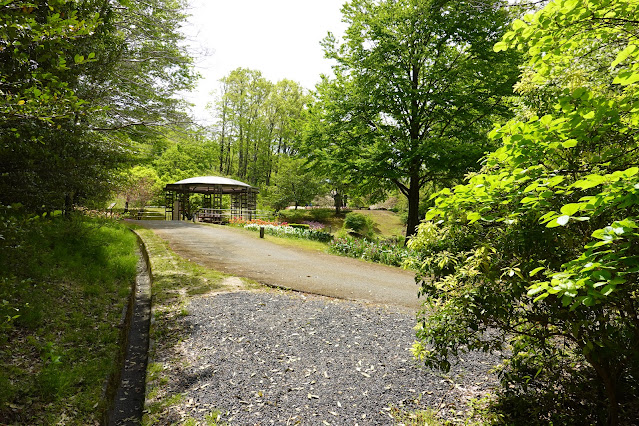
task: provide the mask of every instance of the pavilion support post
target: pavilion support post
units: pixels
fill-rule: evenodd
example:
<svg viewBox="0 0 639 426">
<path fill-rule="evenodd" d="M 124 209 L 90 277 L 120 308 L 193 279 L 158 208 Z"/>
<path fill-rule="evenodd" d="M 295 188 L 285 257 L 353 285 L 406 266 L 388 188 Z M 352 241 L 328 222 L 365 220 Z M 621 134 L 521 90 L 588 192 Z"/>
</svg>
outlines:
<svg viewBox="0 0 639 426">
<path fill-rule="evenodd" d="M 249 220 L 256 218 L 257 202 L 257 192 L 253 189 L 252 188 L 248 190 L 247 195 L 247 204 L 248 214 Z"/>
<path fill-rule="evenodd" d="M 172 191 L 166 191 L 165 196 L 165 220 L 171 220 L 175 217 L 174 212 L 174 199 L 175 201 L 174 192 Z"/>
</svg>

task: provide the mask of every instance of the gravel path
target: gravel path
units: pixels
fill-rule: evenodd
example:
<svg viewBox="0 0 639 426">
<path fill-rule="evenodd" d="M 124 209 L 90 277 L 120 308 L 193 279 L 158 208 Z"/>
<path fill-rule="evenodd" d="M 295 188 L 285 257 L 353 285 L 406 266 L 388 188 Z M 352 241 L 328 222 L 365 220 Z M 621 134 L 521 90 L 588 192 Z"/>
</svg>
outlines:
<svg viewBox="0 0 639 426">
<path fill-rule="evenodd" d="M 165 372 L 169 393 L 183 393 L 185 397 L 171 412 L 165 421 L 176 422 L 189 416 L 200 419 L 216 409 L 222 412 L 221 420 L 234 425 L 322 425 L 379 425 L 394 424 L 390 414 L 390 406 L 409 410 L 431 408 L 448 418 L 460 417 L 469 398 L 481 396 L 495 385 L 497 379 L 488 372 L 497 359 L 480 353 L 469 354 L 444 375 L 421 369 L 412 360 L 409 349 L 414 339 L 415 318 L 410 310 L 369 305 L 362 303 L 274 290 L 268 291 L 223 293 L 193 299 L 188 307 L 189 314 L 181 318 L 183 328 L 190 331 L 172 353 L 161 353 L 158 360 L 172 366 Z"/>
</svg>

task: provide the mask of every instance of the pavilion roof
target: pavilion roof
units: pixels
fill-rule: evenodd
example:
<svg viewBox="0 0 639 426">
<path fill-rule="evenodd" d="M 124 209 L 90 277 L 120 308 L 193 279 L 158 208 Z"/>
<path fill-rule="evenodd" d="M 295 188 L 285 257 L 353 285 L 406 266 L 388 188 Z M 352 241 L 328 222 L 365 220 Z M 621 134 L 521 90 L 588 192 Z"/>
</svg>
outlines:
<svg viewBox="0 0 639 426">
<path fill-rule="evenodd" d="M 257 189 L 243 182 L 228 178 L 216 176 L 202 176 L 185 179 L 165 186 L 165 190 L 170 191 L 175 191 L 197 193 L 205 193 L 214 192 L 221 188 L 223 193 L 231 193 L 252 190 L 250 189 L 257 191 Z"/>
</svg>

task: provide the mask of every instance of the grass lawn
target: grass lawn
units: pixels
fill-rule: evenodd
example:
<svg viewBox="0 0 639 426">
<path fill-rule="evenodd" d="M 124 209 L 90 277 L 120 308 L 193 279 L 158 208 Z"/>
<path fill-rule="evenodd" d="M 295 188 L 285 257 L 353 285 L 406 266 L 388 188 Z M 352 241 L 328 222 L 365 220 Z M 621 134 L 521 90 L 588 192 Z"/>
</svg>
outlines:
<svg viewBox="0 0 639 426">
<path fill-rule="evenodd" d="M 406 228 L 406 224 L 403 224 L 399 216 L 395 212 L 384 210 L 356 210 L 355 212 L 365 215 L 371 218 L 375 224 L 375 231 L 383 237 L 395 237 L 404 236 Z"/>
<path fill-rule="evenodd" d="M 116 222 L 79 217 L 69 220 L 58 218 L 44 220 L 6 217 L 2 220 L 12 222 L 11 228 L 6 228 L 0 246 L 3 254 L 0 259 L 0 386 L 0 424 L 61 424 L 82 425 L 99 424 L 107 407 L 103 392 L 106 379 L 120 367 L 117 362 L 121 341 L 120 324 L 124 307 L 135 278 L 138 258 L 136 237 L 125 227 Z"/>
<path fill-rule="evenodd" d="M 293 247 L 308 250 L 322 252 L 326 252 L 328 248 L 328 244 L 326 243 L 299 238 L 291 237 L 280 237 L 268 234 L 264 237 L 269 241 L 284 246 Z M 239 226 L 233 226 L 232 228 L 238 232 L 242 232 L 254 238 L 259 239 L 259 232 L 243 228 Z M 206 226 L 219 226 L 221 225 L 206 224 L 202 224 Z"/>
</svg>

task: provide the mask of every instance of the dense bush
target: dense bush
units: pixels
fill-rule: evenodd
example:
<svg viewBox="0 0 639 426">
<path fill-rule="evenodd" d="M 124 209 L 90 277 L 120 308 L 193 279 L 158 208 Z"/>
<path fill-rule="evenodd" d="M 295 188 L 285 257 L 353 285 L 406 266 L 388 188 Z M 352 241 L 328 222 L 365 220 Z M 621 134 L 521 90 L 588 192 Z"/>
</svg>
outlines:
<svg viewBox="0 0 639 426">
<path fill-rule="evenodd" d="M 328 208 L 313 208 L 311 209 L 299 209 L 281 210 L 279 213 L 280 220 L 292 223 L 303 223 L 308 221 L 312 221 L 326 223 L 335 216 L 335 210 Z"/>
<path fill-rule="evenodd" d="M 280 210 L 279 215 L 280 220 L 290 223 L 295 223 L 302 222 L 307 219 L 311 219 L 306 210 L 304 209 L 293 209 L 289 210 Z"/>
<path fill-rule="evenodd" d="M 371 236 L 374 232 L 374 224 L 371 218 L 367 216 L 360 213 L 351 212 L 346 214 L 343 226 L 345 230 L 356 234 L 362 236 Z"/>
<path fill-rule="evenodd" d="M 323 222 L 327 221 L 335 215 L 335 210 L 328 208 L 314 208 L 309 210 L 309 213 L 313 221 Z"/>
<path fill-rule="evenodd" d="M 491 132 L 504 145 L 486 158 L 481 172 L 469 176 L 466 184 L 436 193 L 435 204 L 409 246 L 425 256 L 416 265 L 426 308 L 419 316 L 418 342 L 413 351 L 426 365 L 448 370 L 451 358 L 472 349 L 510 349 L 500 372 L 504 387 L 500 403 L 508 409 L 507 423 L 604 424 L 633 423 L 639 416 L 639 315 L 639 167 L 639 33 L 635 24 L 639 19 L 639 1 L 605 1 L 552 1 L 540 12 L 517 21 L 496 50 L 515 46 L 528 50 L 530 70 L 518 85 L 523 94 L 520 117 Z"/>
</svg>

